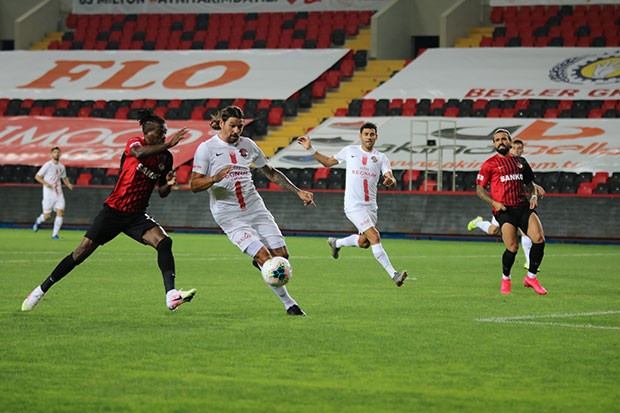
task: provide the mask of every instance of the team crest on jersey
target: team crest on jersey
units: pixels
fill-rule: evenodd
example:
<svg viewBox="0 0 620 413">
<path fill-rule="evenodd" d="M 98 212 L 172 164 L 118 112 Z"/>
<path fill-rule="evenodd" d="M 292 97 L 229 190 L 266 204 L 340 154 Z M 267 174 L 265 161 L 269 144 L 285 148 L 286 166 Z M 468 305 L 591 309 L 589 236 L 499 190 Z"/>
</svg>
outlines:
<svg viewBox="0 0 620 413">
<path fill-rule="evenodd" d="M 377 157 L 373 155 L 371 158 L 371 160 L 374 162 L 372 163 L 377 163 L 378 161 Z"/>
<path fill-rule="evenodd" d="M 239 151 L 240 155 L 244 158 L 247 158 L 248 156 L 248 151 L 246 149 L 242 148 Z"/>
</svg>

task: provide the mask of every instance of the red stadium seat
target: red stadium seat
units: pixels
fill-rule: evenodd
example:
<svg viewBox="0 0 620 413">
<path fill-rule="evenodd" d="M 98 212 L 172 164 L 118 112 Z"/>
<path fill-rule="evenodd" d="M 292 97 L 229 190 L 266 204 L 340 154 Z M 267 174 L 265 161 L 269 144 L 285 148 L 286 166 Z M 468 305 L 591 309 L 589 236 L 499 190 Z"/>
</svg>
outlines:
<svg viewBox="0 0 620 413">
<path fill-rule="evenodd" d="M 88 173 L 82 173 L 77 177 L 76 182 L 76 184 L 79 185 L 89 185 L 92 178 L 92 174 Z"/>
<path fill-rule="evenodd" d="M 596 183 L 588 182 L 581 182 L 577 190 L 577 194 L 580 195 L 592 195 L 593 191 L 597 184 Z"/>
<path fill-rule="evenodd" d="M 330 173 L 330 168 L 321 167 L 316 169 L 313 179 L 314 182 L 316 182 L 320 179 L 326 179 L 328 178 Z"/>
<path fill-rule="evenodd" d="M 312 88 L 312 97 L 315 99 L 323 99 L 327 96 L 326 95 L 327 82 L 318 80 L 313 83 Z"/>
<path fill-rule="evenodd" d="M 431 179 L 427 180 L 424 180 L 420 185 L 419 189 L 420 191 L 429 192 L 435 191 L 436 189 L 437 182 L 434 180 L 429 180 Z"/>
<path fill-rule="evenodd" d="M 185 184 L 189 183 L 191 175 L 192 170 L 192 166 L 184 164 L 177 168 L 176 175 L 177 173 L 177 183 L 183 185 L 181 184 Z"/>
<path fill-rule="evenodd" d="M 281 126 L 283 123 L 283 119 L 284 109 L 281 107 L 275 107 L 270 109 L 268 116 L 268 124 L 271 126 Z"/>
<path fill-rule="evenodd" d="M 452 108 L 447 108 L 444 113 L 444 117 L 457 117 L 459 113 L 460 109 L 457 107 L 450 107 Z"/>
<path fill-rule="evenodd" d="M 607 183 L 607 182 L 609 178 L 609 173 L 607 172 L 596 172 L 592 178 L 592 183 L 597 183 L 595 184 L 603 183 Z"/>
</svg>

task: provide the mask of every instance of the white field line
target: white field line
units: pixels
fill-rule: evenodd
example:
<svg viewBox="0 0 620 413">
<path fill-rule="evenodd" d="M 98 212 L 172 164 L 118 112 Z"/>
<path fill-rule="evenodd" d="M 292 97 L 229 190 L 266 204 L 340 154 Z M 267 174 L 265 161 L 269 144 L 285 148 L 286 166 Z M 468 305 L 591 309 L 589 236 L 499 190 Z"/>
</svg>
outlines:
<svg viewBox="0 0 620 413">
<path fill-rule="evenodd" d="M 474 319 L 475 321 L 482 322 L 513 324 L 547 325 L 576 328 L 592 328 L 597 329 L 620 330 L 620 326 L 602 326 L 590 324 L 576 324 L 553 322 L 548 322 L 530 321 L 530 320 L 554 318 L 570 318 L 605 315 L 620 314 L 620 311 L 603 311 L 601 312 L 573 313 L 571 314 L 555 314 L 539 315 L 525 316 L 505 317 L 483 318 Z"/>
</svg>

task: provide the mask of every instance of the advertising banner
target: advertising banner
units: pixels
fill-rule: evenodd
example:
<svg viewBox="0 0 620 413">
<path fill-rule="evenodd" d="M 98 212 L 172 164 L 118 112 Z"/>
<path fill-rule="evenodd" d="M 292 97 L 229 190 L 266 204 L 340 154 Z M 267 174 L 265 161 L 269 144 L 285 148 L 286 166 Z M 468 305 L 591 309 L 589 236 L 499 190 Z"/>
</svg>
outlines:
<svg viewBox="0 0 620 413">
<path fill-rule="evenodd" d="M 116 120 L 96 118 L 26 117 L 0 117 L 0 164 L 41 165 L 49 160 L 51 148 L 58 145 L 62 151 L 62 163 L 69 167 L 77 166 L 83 167 L 118 168 L 122 153 L 128 140 L 133 137 L 143 135 L 137 120 Z M 217 134 L 209 125 L 208 121 L 167 121 L 168 132 L 167 141 L 180 129 L 186 126 L 190 131 L 178 145 L 170 149 L 174 157 L 174 167 L 178 166 L 192 159 L 196 148 L 199 144 Z"/>
<path fill-rule="evenodd" d="M 393 169 L 437 170 L 441 159 L 442 170 L 477 171 L 484 161 L 496 153 L 492 143 L 491 132 L 500 127 L 511 131 L 513 138 L 524 141 L 524 156 L 535 171 L 544 172 L 562 171 L 583 172 L 605 171 L 610 173 L 620 171 L 620 119 L 513 119 L 413 117 L 375 117 L 371 118 L 335 117 L 325 121 L 309 133 L 313 147 L 329 157 L 346 145 L 359 144 L 360 127 L 368 120 L 378 126 L 378 140 L 374 148 L 388 155 Z M 298 144 L 295 142 L 278 152 L 270 161 L 273 166 L 281 168 L 292 168 L 318 167 L 322 166 Z"/>
<path fill-rule="evenodd" d="M 286 99 L 316 79 L 346 54 L 349 49 L 260 49 L 253 50 L 175 51 L 53 51 L 10 51 L 0 52 L 0 63 L 4 72 L 11 75 L 0 77 L 0 89 L 4 98 L 60 99 L 87 100 L 185 99 L 226 98 L 267 99 Z"/>
<path fill-rule="evenodd" d="M 452 48 L 429 49 L 400 71 L 393 77 L 371 92 L 365 97 L 377 99 L 411 98 L 478 99 L 544 99 L 589 100 L 620 99 L 620 48 L 511 48 Z"/>
</svg>

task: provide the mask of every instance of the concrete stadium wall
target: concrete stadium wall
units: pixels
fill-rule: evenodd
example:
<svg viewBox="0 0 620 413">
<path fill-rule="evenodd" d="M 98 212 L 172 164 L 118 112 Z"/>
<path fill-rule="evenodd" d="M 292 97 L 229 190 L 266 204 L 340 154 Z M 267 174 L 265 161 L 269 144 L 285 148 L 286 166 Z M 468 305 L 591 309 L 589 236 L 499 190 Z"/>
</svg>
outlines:
<svg viewBox="0 0 620 413">
<path fill-rule="evenodd" d="M 474 194 L 434 194 L 391 192 L 381 192 L 379 196 L 379 230 L 385 234 L 402 234 L 416 236 L 461 236 L 484 235 L 481 231 L 468 232 L 466 228 L 468 221 L 480 214 L 487 219 L 491 218 L 490 208 Z M 548 238 L 567 239 L 620 240 L 620 203 L 616 197 L 583 197 L 549 196 L 542 200 L 538 211 Z M 343 193 L 339 191 L 315 191 L 316 208 L 308 207 L 304 208 L 300 200 L 291 193 L 280 191 L 261 191 L 263 198 L 284 232 L 291 233 L 299 232 L 342 233 L 351 232 L 355 230 L 343 214 Z M 167 199 L 161 199 L 156 193 L 152 195 L 149 211 L 165 228 L 218 229 L 209 212 L 207 193 L 194 194 L 187 190 L 175 190 Z M 41 212 L 41 187 L 37 185 L 13 186 L 4 184 L 0 188 L 0 197 L 5 200 L 0 207 L 0 224 L 31 225 Z M 101 207 L 112 188 L 79 187 L 71 191 L 65 189 L 66 206 L 65 225 L 88 226 Z"/>
</svg>

